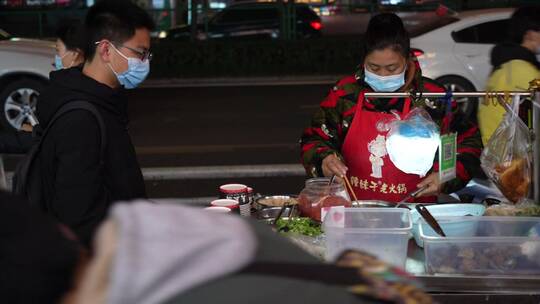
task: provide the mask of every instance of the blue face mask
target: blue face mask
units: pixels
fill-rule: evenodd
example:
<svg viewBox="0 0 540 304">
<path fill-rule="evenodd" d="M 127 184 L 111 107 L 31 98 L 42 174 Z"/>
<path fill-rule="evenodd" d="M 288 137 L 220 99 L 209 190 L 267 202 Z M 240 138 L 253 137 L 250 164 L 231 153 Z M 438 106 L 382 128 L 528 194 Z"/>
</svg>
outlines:
<svg viewBox="0 0 540 304">
<path fill-rule="evenodd" d="M 109 66 L 114 74 L 115 74 L 119 82 L 124 88 L 129 89 L 133 89 L 140 85 L 146 78 L 150 71 L 150 65 L 148 59 L 143 61 L 137 58 L 128 57 L 121 53 L 115 46 L 111 44 L 111 45 L 116 52 L 128 61 L 128 68 L 125 72 L 119 73 L 115 72 L 110 63 Z"/>
<path fill-rule="evenodd" d="M 379 92 L 395 92 L 405 84 L 405 68 L 402 73 L 396 75 L 386 76 L 380 76 L 376 74 L 369 71 L 368 69 L 364 68 L 365 74 L 364 80 L 374 91 Z"/>
<path fill-rule="evenodd" d="M 57 55 L 55 55 L 55 62 L 54 60 L 55 68 L 56 70 L 60 70 L 64 68 L 63 65 L 62 61 L 62 57 L 61 57 Z"/>
<path fill-rule="evenodd" d="M 67 55 L 67 53 L 65 53 L 61 58 L 59 55 L 55 55 L 55 66 L 56 70 L 60 70 L 65 68 L 62 61 Z"/>
</svg>

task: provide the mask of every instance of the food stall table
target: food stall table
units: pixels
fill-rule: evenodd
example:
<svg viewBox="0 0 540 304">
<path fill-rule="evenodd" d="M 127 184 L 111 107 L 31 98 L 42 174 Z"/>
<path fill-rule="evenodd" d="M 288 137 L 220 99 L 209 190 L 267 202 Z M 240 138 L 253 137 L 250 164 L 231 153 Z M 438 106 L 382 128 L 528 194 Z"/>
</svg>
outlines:
<svg viewBox="0 0 540 304">
<path fill-rule="evenodd" d="M 473 303 L 540 303 L 540 276 L 480 276 L 458 275 L 434 275 L 426 274 L 424 263 L 424 253 L 422 249 L 415 244 L 414 240 L 410 240 L 406 265 L 406 270 L 422 283 L 426 290 L 434 296 L 440 303 L 456 303 L 458 300 L 460 304 Z"/>
<path fill-rule="evenodd" d="M 431 294 L 439 303 L 458 303 L 462 304 L 493 303 L 540 303 L 540 276 L 481 276 L 459 275 L 432 275 L 426 273 L 424 263 L 425 259 L 423 249 L 417 246 L 414 240 L 410 239 L 408 246 L 408 251 L 406 263 L 406 270 L 418 280 L 423 285 L 425 290 Z M 323 259 L 324 257 L 324 247 L 319 240 L 305 236 L 301 236 L 293 234 L 287 234 L 291 241 L 317 257 Z"/>
</svg>

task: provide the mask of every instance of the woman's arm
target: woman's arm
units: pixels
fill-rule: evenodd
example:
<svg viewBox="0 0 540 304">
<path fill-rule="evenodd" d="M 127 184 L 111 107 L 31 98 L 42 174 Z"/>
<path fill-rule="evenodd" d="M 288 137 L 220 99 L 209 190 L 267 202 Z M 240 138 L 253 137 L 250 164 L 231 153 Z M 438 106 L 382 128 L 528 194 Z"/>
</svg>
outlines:
<svg viewBox="0 0 540 304">
<path fill-rule="evenodd" d="M 483 147 L 480 131 L 477 124 L 468 119 L 460 112 L 456 110 L 450 123 L 450 131 L 457 132 L 457 148 L 456 179 L 447 182 L 443 187 L 443 193 L 452 193 L 465 187 L 470 180 L 475 177 L 481 177 L 485 176 L 480 165 L 480 157 Z"/>
<path fill-rule="evenodd" d="M 326 98 L 321 102 L 320 107 L 315 114 L 312 119 L 310 127 L 305 129 L 300 142 L 302 151 L 301 152 L 302 162 L 309 176 L 324 176 L 323 168 L 323 161 L 327 156 L 335 154 L 339 156 L 345 136 L 343 117 L 344 106 L 340 99 L 347 93 L 342 86 L 343 81 L 340 81 L 330 92 Z M 331 162 L 326 165 L 338 168 L 341 165 L 335 162 Z"/>
<path fill-rule="evenodd" d="M 433 189 L 439 189 L 444 193 L 452 193 L 464 188 L 471 179 L 475 177 L 483 177 L 485 176 L 480 166 L 480 162 L 479 158 L 483 148 L 480 132 L 477 124 L 466 117 L 459 109 L 455 100 L 452 100 L 450 116 L 446 116 L 444 102 L 440 102 L 436 110 L 427 109 L 432 117 L 439 125 L 442 131 L 457 132 L 457 149 L 456 178 L 443 184 L 439 183 L 438 179 L 432 178 L 432 180 L 437 180 L 438 187 L 430 187 Z M 427 79 L 425 84 L 425 90 L 431 92 L 444 92 L 444 89 L 439 85 Z M 438 172 L 439 168 L 438 155 L 437 155 L 434 163 L 433 172 Z M 421 195 L 427 195 L 423 191 Z M 437 193 L 427 193 L 431 195 Z"/>
</svg>

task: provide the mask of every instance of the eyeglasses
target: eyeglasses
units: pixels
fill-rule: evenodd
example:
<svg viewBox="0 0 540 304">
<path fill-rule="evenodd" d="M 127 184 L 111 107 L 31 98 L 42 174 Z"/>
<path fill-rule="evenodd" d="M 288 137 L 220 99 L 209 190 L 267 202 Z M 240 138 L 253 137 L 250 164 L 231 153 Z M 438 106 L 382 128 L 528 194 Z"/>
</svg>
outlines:
<svg viewBox="0 0 540 304">
<path fill-rule="evenodd" d="M 139 55 L 139 59 L 143 61 L 147 60 L 150 61 L 152 60 L 153 56 L 153 54 L 148 50 L 141 50 L 133 48 L 130 47 L 122 44 L 117 44 L 110 42 L 106 40 L 101 40 L 103 41 L 98 41 L 94 43 L 97 45 L 98 45 L 102 42 L 108 42 L 112 44 L 116 47 L 119 48 L 125 48 Z"/>
<path fill-rule="evenodd" d="M 121 44 L 117 47 L 125 48 L 139 55 L 139 59 L 143 61 L 147 60 L 150 61 L 152 60 L 153 56 L 153 54 L 148 50 L 140 50 L 126 46 L 126 45 Z"/>
</svg>

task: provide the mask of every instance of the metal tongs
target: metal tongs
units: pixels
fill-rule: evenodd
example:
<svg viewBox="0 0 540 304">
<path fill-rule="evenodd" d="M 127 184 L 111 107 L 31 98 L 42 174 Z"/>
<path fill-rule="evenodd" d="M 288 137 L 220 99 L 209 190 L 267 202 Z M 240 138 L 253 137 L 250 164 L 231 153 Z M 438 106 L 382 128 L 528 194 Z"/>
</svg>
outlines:
<svg viewBox="0 0 540 304">
<path fill-rule="evenodd" d="M 419 213 L 433 230 L 441 236 L 446 238 L 446 234 L 444 232 L 442 228 L 437 221 L 428 210 L 425 206 L 421 204 L 416 204 L 416 209 Z"/>
<path fill-rule="evenodd" d="M 277 223 L 277 222 L 281 217 L 286 209 L 289 208 L 289 212 L 287 218 L 287 225 L 290 223 L 293 216 L 293 213 L 297 205 L 292 205 L 284 204 L 280 210 L 277 216 L 274 220 L 272 224 L 274 227 Z M 280 231 L 282 231 L 286 229 L 288 230 L 286 226 L 285 229 L 280 229 Z"/>
<path fill-rule="evenodd" d="M 406 205 L 405 204 L 408 199 L 416 197 L 416 195 L 417 195 L 424 190 L 427 189 L 428 185 L 425 186 L 420 188 L 410 193 L 397 203 L 395 207 L 398 208 L 405 208 L 410 210 L 410 208 Z"/>
</svg>

